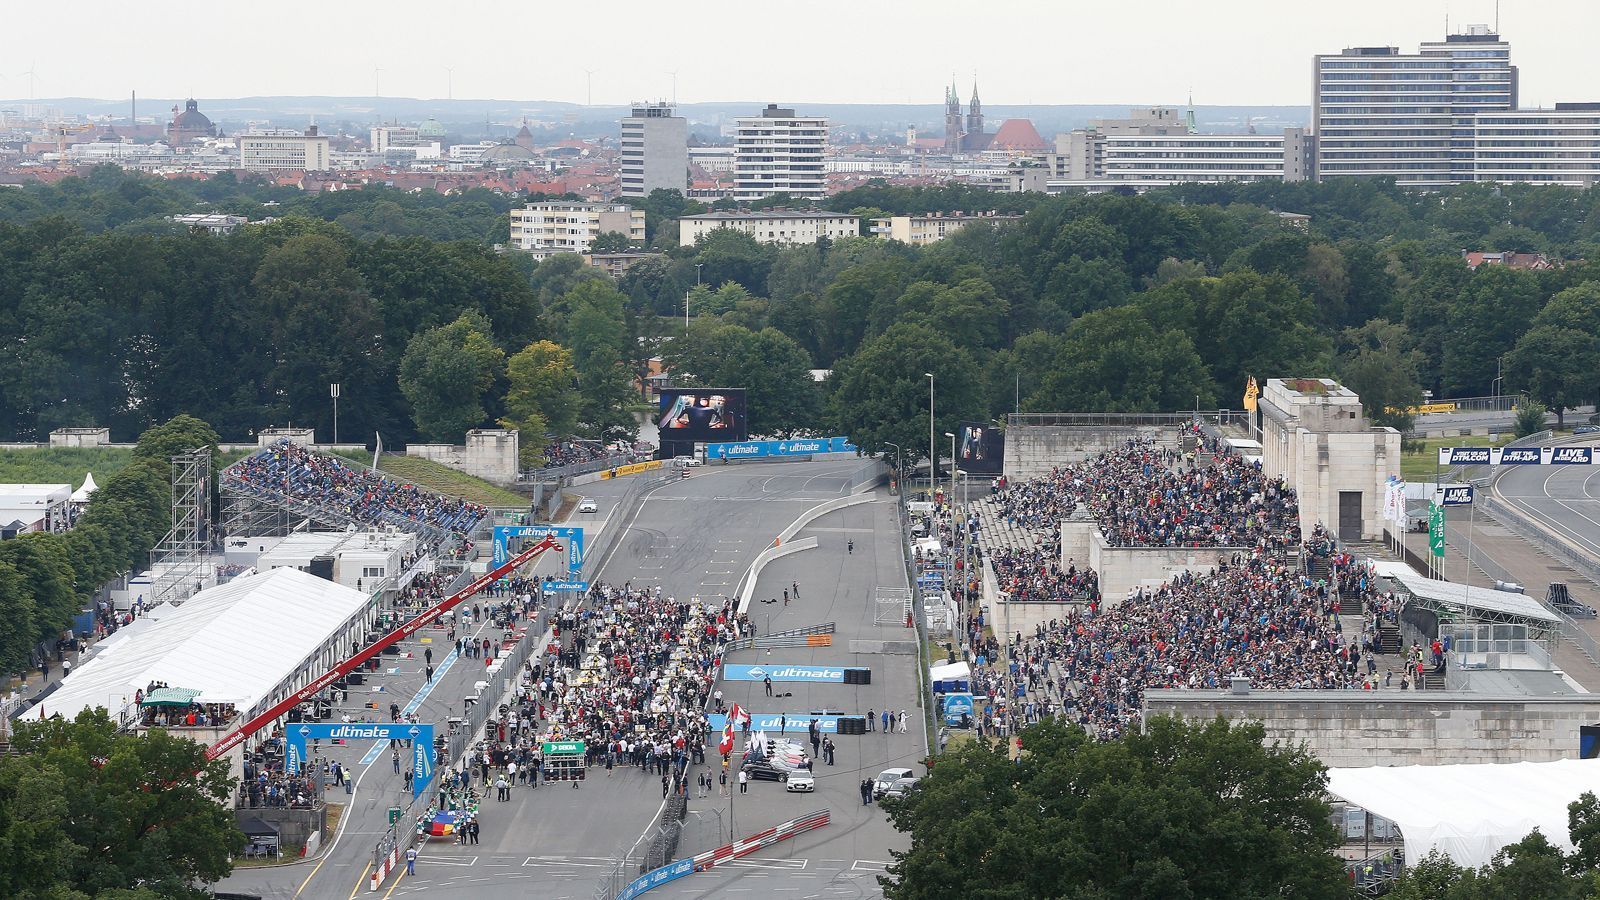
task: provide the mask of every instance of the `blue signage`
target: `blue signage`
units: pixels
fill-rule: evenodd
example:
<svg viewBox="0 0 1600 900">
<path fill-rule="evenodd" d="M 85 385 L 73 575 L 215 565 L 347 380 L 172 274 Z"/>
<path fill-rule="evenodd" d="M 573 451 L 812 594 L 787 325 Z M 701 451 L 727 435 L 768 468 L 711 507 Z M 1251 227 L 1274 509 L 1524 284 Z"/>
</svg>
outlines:
<svg viewBox="0 0 1600 900">
<path fill-rule="evenodd" d="M 1539 465 L 1543 462 L 1541 449 L 1536 447 L 1517 447 L 1515 448 L 1505 448 L 1500 451 L 1500 464 L 1507 465 Z"/>
<path fill-rule="evenodd" d="M 775 682 L 805 682 L 844 683 L 845 667 L 827 666 L 774 664 L 770 665 L 723 665 L 723 678 L 730 681 L 763 681 L 768 678 Z"/>
<path fill-rule="evenodd" d="M 759 731 L 769 733 L 808 732 L 810 721 L 817 720 L 820 733 L 838 733 L 838 720 L 844 716 L 836 715 L 812 715 L 802 712 L 789 714 L 751 714 L 750 732 Z M 719 732 L 724 728 L 727 719 L 726 715 L 714 714 L 707 717 L 710 732 L 714 734 Z M 736 731 L 743 731 L 742 726 L 736 726 Z"/>
<path fill-rule="evenodd" d="M 963 716 L 974 716 L 974 700 L 972 695 L 968 693 L 947 694 L 944 700 L 944 714 L 946 723 L 950 725 L 959 725 Z"/>
<path fill-rule="evenodd" d="M 1580 446 L 1578 447 L 1559 447 L 1551 448 L 1551 454 L 1550 463 L 1556 465 L 1593 465 L 1593 448 L 1588 446 Z"/>
<path fill-rule="evenodd" d="M 723 443 L 708 443 L 705 450 L 707 459 L 740 459 L 802 456 L 834 452 L 853 452 L 858 448 L 843 437 L 826 438 L 801 438 L 789 440 L 776 440 Z"/>
<path fill-rule="evenodd" d="M 1440 504 L 1444 506 L 1452 506 L 1469 505 L 1473 502 L 1474 488 L 1471 484 L 1465 485 L 1454 485 L 1445 487 L 1440 490 Z"/>
<path fill-rule="evenodd" d="M 287 726 L 287 771 L 292 774 L 299 773 L 307 758 L 307 745 L 309 740 L 410 740 L 412 746 L 413 800 L 425 792 L 433 777 L 434 726 L 430 724 L 399 723 L 296 723 Z"/>
<path fill-rule="evenodd" d="M 1459 447 L 1455 448 L 1439 448 L 1439 466 L 1488 465 L 1492 464 L 1490 448 L 1484 447 Z"/>
<path fill-rule="evenodd" d="M 647 872 L 632 881 L 616 896 L 616 900 L 630 900 L 656 887 L 693 873 L 694 869 L 694 858 L 687 858 Z"/>
<path fill-rule="evenodd" d="M 542 582 L 542 589 L 548 591 L 565 591 L 588 592 L 590 585 L 588 581 L 576 580 L 578 581 L 550 581 Z"/>
<path fill-rule="evenodd" d="M 508 545 L 511 538 L 527 538 L 540 539 L 552 535 L 564 544 L 568 554 L 568 570 L 571 575 L 579 575 L 584 559 L 584 533 L 582 527 L 566 526 L 495 526 L 492 530 L 493 555 L 491 568 L 497 568 L 511 558 Z"/>
</svg>

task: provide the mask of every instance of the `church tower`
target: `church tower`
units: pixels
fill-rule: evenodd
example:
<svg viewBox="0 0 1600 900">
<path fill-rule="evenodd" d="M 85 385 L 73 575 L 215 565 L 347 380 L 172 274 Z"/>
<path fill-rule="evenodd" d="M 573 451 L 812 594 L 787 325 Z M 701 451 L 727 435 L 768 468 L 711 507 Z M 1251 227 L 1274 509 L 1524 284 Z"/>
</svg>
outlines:
<svg viewBox="0 0 1600 900">
<path fill-rule="evenodd" d="M 966 118 L 966 134 L 980 137 L 984 132 L 984 120 L 975 77 L 973 90 Z"/>
<path fill-rule="evenodd" d="M 945 122 L 945 151 L 952 154 L 960 152 L 961 148 L 962 128 L 962 119 L 960 102 L 955 86 L 954 77 L 947 91 Z"/>
</svg>

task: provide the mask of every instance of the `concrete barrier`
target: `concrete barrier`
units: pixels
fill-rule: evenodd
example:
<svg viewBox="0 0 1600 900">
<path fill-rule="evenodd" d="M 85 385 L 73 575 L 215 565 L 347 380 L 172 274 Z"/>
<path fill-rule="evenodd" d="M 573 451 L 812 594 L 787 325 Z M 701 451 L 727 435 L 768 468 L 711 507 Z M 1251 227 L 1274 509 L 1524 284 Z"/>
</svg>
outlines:
<svg viewBox="0 0 1600 900">
<path fill-rule="evenodd" d="M 815 537 L 789 541 L 767 548 L 754 560 L 741 583 L 738 610 L 741 614 L 746 612 L 753 597 L 755 587 L 762 569 L 770 562 L 784 556 L 816 548 L 819 540 Z"/>
</svg>

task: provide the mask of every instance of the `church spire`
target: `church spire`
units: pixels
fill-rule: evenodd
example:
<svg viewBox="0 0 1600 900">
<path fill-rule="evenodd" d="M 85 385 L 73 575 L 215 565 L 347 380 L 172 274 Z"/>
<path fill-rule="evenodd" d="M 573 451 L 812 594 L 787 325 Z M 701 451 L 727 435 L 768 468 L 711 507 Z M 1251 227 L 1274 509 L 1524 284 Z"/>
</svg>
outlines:
<svg viewBox="0 0 1600 900">
<path fill-rule="evenodd" d="M 1192 89 L 1190 89 L 1188 97 L 1188 106 L 1186 118 L 1186 128 L 1187 132 L 1192 134 L 1197 132 L 1197 126 L 1196 115 L 1194 107 Z"/>
</svg>

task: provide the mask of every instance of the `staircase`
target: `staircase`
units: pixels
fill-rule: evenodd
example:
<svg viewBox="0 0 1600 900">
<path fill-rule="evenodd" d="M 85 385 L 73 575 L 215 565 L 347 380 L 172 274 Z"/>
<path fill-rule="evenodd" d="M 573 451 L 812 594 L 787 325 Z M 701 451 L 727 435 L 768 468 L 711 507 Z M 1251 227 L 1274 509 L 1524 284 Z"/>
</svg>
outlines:
<svg viewBox="0 0 1600 900">
<path fill-rule="evenodd" d="M 1447 689 L 1447 682 L 1445 674 L 1434 674 L 1430 671 L 1425 671 L 1421 682 L 1417 689 L 1431 691 L 1441 691 Z"/>
<path fill-rule="evenodd" d="M 1377 652 L 1381 654 L 1399 654 L 1402 649 L 1402 641 L 1399 627 L 1392 624 L 1385 623 L 1378 626 Z"/>
<path fill-rule="evenodd" d="M 1330 566 L 1328 561 L 1325 557 L 1319 556 L 1313 556 L 1310 561 L 1309 566 L 1309 575 L 1313 580 L 1328 581 L 1330 578 Z"/>
</svg>

